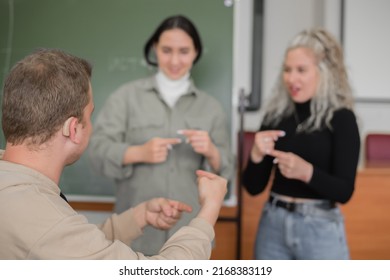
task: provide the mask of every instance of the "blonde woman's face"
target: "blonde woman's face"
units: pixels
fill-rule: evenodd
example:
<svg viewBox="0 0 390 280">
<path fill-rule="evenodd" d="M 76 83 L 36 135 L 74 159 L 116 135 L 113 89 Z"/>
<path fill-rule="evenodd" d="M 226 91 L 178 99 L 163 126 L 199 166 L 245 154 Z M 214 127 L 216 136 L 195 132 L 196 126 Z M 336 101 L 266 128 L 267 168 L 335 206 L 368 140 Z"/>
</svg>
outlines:
<svg viewBox="0 0 390 280">
<path fill-rule="evenodd" d="M 289 51 L 288 52 L 285 58 L 283 78 L 285 86 L 291 97 L 294 102 L 299 103 L 303 103 L 311 99 L 315 95 L 319 81 L 319 72 L 316 61 L 315 57 L 312 51 L 306 48 L 296 48 Z"/>
<path fill-rule="evenodd" d="M 165 75 L 172 80 L 177 80 L 181 78 L 188 72 L 189 72 L 197 55 L 192 38 L 185 32 L 180 29 L 172 29 L 163 32 L 160 37 L 158 43 L 154 45 L 157 58 L 158 65 Z"/>
</svg>

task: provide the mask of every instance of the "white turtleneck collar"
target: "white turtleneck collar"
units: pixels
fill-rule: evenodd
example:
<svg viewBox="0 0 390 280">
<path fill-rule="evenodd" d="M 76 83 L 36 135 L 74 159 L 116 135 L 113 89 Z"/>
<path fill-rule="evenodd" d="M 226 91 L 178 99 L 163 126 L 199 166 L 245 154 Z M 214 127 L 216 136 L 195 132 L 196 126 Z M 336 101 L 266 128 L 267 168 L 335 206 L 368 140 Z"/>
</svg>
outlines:
<svg viewBox="0 0 390 280">
<path fill-rule="evenodd" d="M 161 96 L 166 103 L 172 108 L 176 103 L 179 98 L 187 92 L 190 85 L 190 74 L 189 72 L 181 78 L 177 80 L 172 80 L 167 77 L 160 69 L 156 75 L 156 79 L 158 87 L 160 91 Z"/>
</svg>

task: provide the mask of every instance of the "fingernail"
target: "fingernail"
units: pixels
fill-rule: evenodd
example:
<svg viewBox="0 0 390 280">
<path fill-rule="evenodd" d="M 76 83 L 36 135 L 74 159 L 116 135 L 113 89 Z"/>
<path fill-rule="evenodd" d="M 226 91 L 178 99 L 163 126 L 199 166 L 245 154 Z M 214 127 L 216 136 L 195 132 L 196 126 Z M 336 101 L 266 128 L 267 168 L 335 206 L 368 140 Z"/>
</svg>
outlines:
<svg viewBox="0 0 390 280">
<path fill-rule="evenodd" d="M 285 131 L 281 131 L 279 135 L 282 137 L 286 135 L 286 132 Z"/>
<path fill-rule="evenodd" d="M 182 135 L 183 134 L 183 130 L 177 130 L 177 132 L 175 133 Z"/>
<path fill-rule="evenodd" d="M 168 144 L 167 147 L 170 151 L 172 149 L 172 145 L 170 144 Z"/>
<path fill-rule="evenodd" d="M 276 164 L 278 163 L 278 159 L 276 158 L 274 158 L 273 163 Z"/>
</svg>

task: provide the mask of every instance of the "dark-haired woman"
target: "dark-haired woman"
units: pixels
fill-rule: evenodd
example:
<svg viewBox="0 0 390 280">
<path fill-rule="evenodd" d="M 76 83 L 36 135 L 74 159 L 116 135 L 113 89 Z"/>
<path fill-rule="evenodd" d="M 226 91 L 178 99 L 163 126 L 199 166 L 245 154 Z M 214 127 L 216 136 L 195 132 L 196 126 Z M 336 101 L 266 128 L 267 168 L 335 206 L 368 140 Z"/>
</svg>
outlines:
<svg viewBox="0 0 390 280">
<path fill-rule="evenodd" d="M 117 186 L 115 212 L 120 213 L 130 207 L 148 199 L 161 196 L 182 201 L 192 206 L 193 210 L 191 214 L 187 214 L 170 230 L 165 232 L 151 228 L 146 228 L 143 235 L 132 244 L 133 249 L 149 255 L 156 254 L 168 238 L 178 229 L 184 225 L 198 212 L 199 207 L 195 171 L 202 168 L 230 179 L 233 168 L 233 158 L 231 152 L 226 117 L 219 102 L 196 87 L 191 78 L 191 68 L 200 58 L 202 51 L 201 39 L 194 25 L 188 18 L 179 15 L 167 18 L 160 24 L 145 45 L 144 54 L 148 64 L 156 66 L 156 74 L 146 78 L 124 84 L 110 96 L 97 117 L 89 151 L 90 160 L 100 173 L 115 180 Z"/>
</svg>

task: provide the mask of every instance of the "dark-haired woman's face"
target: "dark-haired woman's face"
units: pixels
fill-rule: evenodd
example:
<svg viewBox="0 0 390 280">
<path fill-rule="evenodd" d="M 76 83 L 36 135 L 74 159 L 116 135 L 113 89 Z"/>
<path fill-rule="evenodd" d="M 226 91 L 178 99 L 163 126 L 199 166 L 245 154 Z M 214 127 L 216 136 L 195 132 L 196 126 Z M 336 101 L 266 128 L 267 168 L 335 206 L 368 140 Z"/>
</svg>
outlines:
<svg viewBox="0 0 390 280">
<path fill-rule="evenodd" d="M 170 29 L 172 30 L 167 30 L 162 33 L 159 40 L 155 45 L 155 50 L 157 58 L 157 62 L 160 70 L 169 78 L 172 80 L 177 80 L 183 77 L 187 73 L 189 72 L 197 55 L 192 38 L 185 32 L 180 29 Z"/>
</svg>

